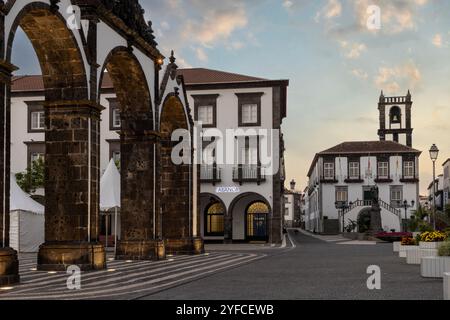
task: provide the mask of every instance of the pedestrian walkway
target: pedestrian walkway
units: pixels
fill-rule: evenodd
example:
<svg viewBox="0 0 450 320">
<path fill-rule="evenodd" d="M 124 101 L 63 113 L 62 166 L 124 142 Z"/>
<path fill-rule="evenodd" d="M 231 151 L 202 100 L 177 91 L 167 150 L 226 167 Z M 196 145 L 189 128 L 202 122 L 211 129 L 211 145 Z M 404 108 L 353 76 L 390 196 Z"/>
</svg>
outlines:
<svg viewBox="0 0 450 320">
<path fill-rule="evenodd" d="M 66 285 L 70 275 L 65 273 L 57 273 L 36 271 L 36 258 L 25 258 L 20 261 L 21 284 L 0 292 L 0 300 L 11 300 L 30 299 L 35 300 L 70 299 L 131 299 L 146 295 L 226 270 L 263 258 L 265 254 L 243 253 L 212 253 L 203 255 L 170 257 L 162 261 L 116 261 L 109 257 L 108 270 L 81 273 L 81 290 L 69 290 Z"/>
<path fill-rule="evenodd" d="M 343 242 L 349 242 L 349 239 L 346 238 L 341 235 L 342 234 L 336 235 L 322 235 L 311 233 L 301 229 L 295 229 L 297 230 L 303 234 L 309 236 L 323 241 L 332 243 Z"/>
</svg>

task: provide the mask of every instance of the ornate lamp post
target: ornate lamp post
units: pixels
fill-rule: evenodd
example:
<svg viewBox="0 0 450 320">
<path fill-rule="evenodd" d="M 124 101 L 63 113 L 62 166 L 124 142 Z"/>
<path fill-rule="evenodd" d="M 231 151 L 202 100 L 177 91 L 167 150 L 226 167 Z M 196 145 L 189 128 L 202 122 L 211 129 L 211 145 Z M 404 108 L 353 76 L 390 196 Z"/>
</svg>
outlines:
<svg viewBox="0 0 450 320">
<path fill-rule="evenodd" d="M 439 150 L 435 144 L 433 144 L 429 151 L 430 157 L 433 163 L 433 212 L 433 227 L 435 231 L 436 229 L 436 182 L 435 184 L 436 179 L 435 174 L 436 176 L 435 167 L 437 158 L 438 160 Z"/>
<path fill-rule="evenodd" d="M 407 200 L 406 199 L 403 203 L 403 207 L 405 211 L 405 219 L 403 228 L 404 230 L 402 231 L 406 232 L 408 231 L 407 228 L 407 219 L 408 221 L 407 214 L 407 209 L 410 208 L 414 207 L 416 201 L 412 200 L 410 205 L 409 205 Z"/>
<path fill-rule="evenodd" d="M 351 202 L 347 204 L 347 202 L 340 202 L 336 201 L 335 204 L 336 209 L 337 209 L 340 211 L 342 220 L 342 233 L 346 232 L 345 231 L 345 210 L 347 210 L 353 206 L 353 203 Z"/>
</svg>

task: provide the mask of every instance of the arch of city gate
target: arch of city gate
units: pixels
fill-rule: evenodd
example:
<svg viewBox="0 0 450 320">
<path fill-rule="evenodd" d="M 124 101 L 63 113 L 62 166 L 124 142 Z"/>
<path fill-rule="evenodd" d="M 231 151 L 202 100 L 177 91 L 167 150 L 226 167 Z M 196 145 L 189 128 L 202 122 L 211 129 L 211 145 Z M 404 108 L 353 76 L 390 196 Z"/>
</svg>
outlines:
<svg viewBox="0 0 450 320">
<path fill-rule="evenodd" d="M 186 173 L 198 174 L 192 163 L 175 169 L 184 174 L 172 174 L 172 179 L 180 179 L 175 185 L 182 185 L 188 201 L 172 199 L 178 211 L 188 209 L 188 215 L 169 233 L 164 231 L 164 218 L 173 219 L 162 210 L 161 195 L 165 189 L 158 176 L 161 170 L 162 138 L 168 132 L 158 129 L 168 127 L 159 123 L 160 116 L 167 122 L 181 127 L 177 113 L 161 111 L 160 103 L 164 102 L 168 110 L 188 110 L 182 79 L 172 83 L 173 77 L 163 76 L 167 80 L 160 86 L 159 75 L 164 59 L 157 47 L 150 24 L 144 20 L 143 11 L 137 0 L 110 1 L 104 0 L 48 0 L 38 1 L 12 0 L 0 2 L 0 207 L 0 237 L 0 285 L 19 281 L 17 252 L 8 247 L 10 159 L 10 95 L 12 74 L 17 68 L 11 64 L 12 47 L 17 27 L 22 28 L 34 47 L 41 67 L 45 87 L 46 129 L 46 184 L 46 219 L 45 242 L 40 248 L 38 256 L 38 268 L 42 270 L 64 270 L 69 265 L 78 265 L 85 270 L 102 269 L 106 267 L 105 248 L 98 242 L 99 224 L 99 147 L 100 135 L 99 124 L 103 107 L 99 105 L 99 87 L 105 70 L 110 73 L 121 108 L 122 126 L 121 134 L 122 164 L 122 239 L 118 246 L 117 259 L 160 259 L 165 257 L 164 235 L 169 235 L 174 242 L 196 238 L 197 185 L 193 186 Z M 181 91 L 184 99 L 176 98 Z"/>
<path fill-rule="evenodd" d="M 161 235 L 165 242 L 166 252 L 172 254 L 179 254 L 202 253 L 204 250 L 202 241 L 198 236 L 200 224 L 198 200 L 200 192 L 199 185 L 195 185 L 196 177 L 199 172 L 198 166 L 192 164 L 194 155 L 191 148 L 173 149 L 183 141 L 172 138 L 174 131 L 182 129 L 185 133 L 184 137 L 193 135 L 193 121 L 187 101 L 182 78 L 176 76 L 177 65 L 172 53 L 163 81 L 161 109 L 159 111 L 159 123 L 160 143 L 158 151 L 161 163 L 159 184 L 161 192 Z M 174 92 L 165 92 L 167 88 L 174 88 Z M 172 158 L 177 157 L 181 164 L 174 163 L 178 160 Z"/>
</svg>

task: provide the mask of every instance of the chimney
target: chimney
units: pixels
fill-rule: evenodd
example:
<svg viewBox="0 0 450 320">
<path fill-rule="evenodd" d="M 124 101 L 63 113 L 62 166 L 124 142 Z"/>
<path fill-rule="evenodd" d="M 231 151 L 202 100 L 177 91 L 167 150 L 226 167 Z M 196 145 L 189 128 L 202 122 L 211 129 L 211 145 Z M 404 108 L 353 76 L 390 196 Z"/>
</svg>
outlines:
<svg viewBox="0 0 450 320">
<path fill-rule="evenodd" d="M 296 183 L 294 179 L 290 182 L 290 187 L 291 191 L 295 191 Z"/>
</svg>

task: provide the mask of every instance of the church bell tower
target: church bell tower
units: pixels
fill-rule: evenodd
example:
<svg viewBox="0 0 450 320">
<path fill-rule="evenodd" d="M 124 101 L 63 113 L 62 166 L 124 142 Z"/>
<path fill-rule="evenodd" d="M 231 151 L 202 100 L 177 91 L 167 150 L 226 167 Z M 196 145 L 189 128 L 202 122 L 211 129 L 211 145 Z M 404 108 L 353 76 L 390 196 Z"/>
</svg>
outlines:
<svg viewBox="0 0 450 320">
<path fill-rule="evenodd" d="M 407 96 L 385 97 L 383 91 L 381 93 L 378 106 L 380 117 L 380 128 L 378 131 L 380 141 L 392 141 L 400 143 L 412 148 L 412 135 L 413 131 L 411 119 L 411 109 L 413 104 L 410 91 L 408 90 Z"/>
</svg>

